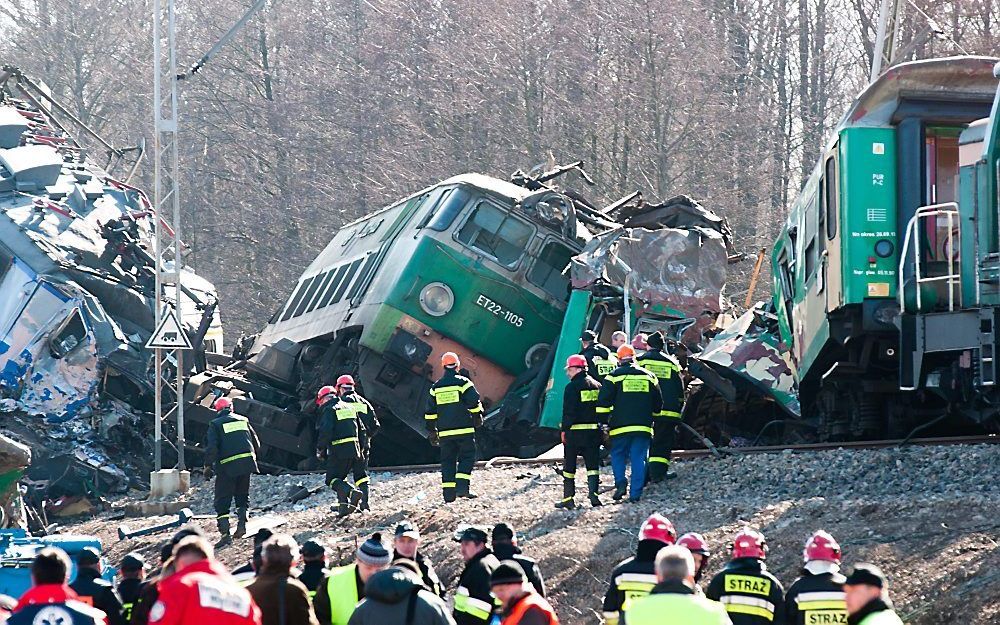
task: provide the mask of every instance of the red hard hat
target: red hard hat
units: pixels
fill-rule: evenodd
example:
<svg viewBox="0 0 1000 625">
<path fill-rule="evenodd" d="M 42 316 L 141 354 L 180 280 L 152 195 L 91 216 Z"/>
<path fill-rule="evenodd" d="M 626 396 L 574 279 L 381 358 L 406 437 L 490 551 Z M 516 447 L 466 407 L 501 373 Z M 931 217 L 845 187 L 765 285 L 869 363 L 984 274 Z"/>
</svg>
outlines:
<svg viewBox="0 0 1000 625">
<path fill-rule="evenodd" d="M 752 558 L 765 559 L 768 551 L 766 540 L 763 534 L 750 528 L 746 528 L 740 532 L 734 537 L 732 547 L 732 559 L 745 558 Z"/>
<path fill-rule="evenodd" d="M 576 367 L 587 368 L 587 362 L 585 357 L 579 354 L 575 354 L 568 357 L 566 364 L 566 368 L 572 367 Z"/>
<path fill-rule="evenodd" d="M 320 388 L 317 393 L 316 400 L 318 406 L 326 396 L 336 393 L 335 387 L 327 385 Z"/>
<path fill-rule="evenodd" d="M 355 385 L 355 381 L 351 375 L 346 374 L 338 377 L 336 382 L 336 386 L 338 387 L 346 385 L 351 385 L 351 386 Z"/>
<path fill-rule="evenodd" d="M 447 352 L 442 355 L 441 360 L 442 366 L 446 367 L 453 366 L 457 367 L 460 363 L 459 358 L 457 354 L 453 352 Z"/>
<path fill-rule="evenodd" d="M 803 553 L 803 558 L 806 563 L 817 560 L 841 563 L 841 550 L 840 546 L 834 538 L 828 532 L 821 530 L 817 530 L 806 542 Z"/>
<path fill-rule="evenodd" d="M 213 405 L 213 409 L 219 411 L 225 409 L 231 409 L 233 404 L 232 400 L 226 397 L 220 397 L 214 401 Z"/>
<path fill-rule="evenodd" d="M 707 558 L 711 555 L 707 542 L 701 534 L 692 532 L 683 535 L 678 539 L 677 544 L 686 548 L 692 553 L 697 553 Z"/>
<path fill-rule="evenodd" d="M 676 541 L 677 535 L 674 527 L 671 521 L 658 513 L 654 513 L 648 517 L 641 527 L 639 535 L 639 540 L 655 540 L 663 543 L 666 545 L 673 545 Z"/>
</svg>

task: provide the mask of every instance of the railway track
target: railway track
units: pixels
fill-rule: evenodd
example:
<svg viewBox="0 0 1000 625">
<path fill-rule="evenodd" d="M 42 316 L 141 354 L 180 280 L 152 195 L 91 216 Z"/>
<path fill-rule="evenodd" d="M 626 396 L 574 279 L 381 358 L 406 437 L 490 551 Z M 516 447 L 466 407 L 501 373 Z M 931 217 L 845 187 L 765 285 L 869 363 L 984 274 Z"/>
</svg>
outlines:
<svg viewBox="0 0 1000 625">
<path fill-rule="evenodd" d="M 701 449 L 677 450 L 672 453 L 673 457 L 682 459 L 730 455 L 743 455 L 790 452 L 794 453 L 841 449 L 877 449 L 904 446 L 928 446 L 951 445 L 990 444 L 1000 443 L 1000 435 L 979 435 L 975 436 L 943 437 L 821 443 L 780 446 L 731 447 L 720 447 Z M 500 457 L 475 463 L 477 468 L 501 466 L 542 466 L 562 463 L 562 457 L 545 457 L 525 459 L 507 457 Z M 440 470 L 439 464 L 421 464 L 389 467 L 374 467 L 369 470 L 375 472 L 408 473 Z M 318 472 L 293 472 L 297 474 L 314 473 L 322 473 Z"/>
</svg>

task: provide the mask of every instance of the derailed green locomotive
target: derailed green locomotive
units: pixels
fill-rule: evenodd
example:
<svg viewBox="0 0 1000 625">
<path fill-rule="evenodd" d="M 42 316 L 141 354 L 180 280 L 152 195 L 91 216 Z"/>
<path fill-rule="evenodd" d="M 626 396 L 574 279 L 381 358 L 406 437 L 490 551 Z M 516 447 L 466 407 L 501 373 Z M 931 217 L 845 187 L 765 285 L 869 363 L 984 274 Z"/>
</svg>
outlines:
<svg viewBox="0 0 1000 625">
<path fill-rule="evenodd" d="M 1000 107 L 993 58 L 967 56 L 909 62 L 891 68 L 863 91 L 839 124 L 793 206 L 772 252 L 773 296 L 781 338 L 790 351 L 795 367 L 803 416 L 815 423 L 820 440 L 866 439 L 902 435 L 956 416 L 976 425 L 996 425 L 1000 396 L 996 387 L 997 326 L 1000 321 L 1000 246 L 998 242 L 998 118 Z"/>
</svg>

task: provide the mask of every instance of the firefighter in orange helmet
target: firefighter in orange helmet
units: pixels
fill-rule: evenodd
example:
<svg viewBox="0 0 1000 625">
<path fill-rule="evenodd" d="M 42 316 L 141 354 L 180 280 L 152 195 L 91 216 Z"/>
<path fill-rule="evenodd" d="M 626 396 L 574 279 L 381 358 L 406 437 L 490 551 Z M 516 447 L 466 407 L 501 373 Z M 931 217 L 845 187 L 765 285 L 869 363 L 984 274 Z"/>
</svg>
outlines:
<svg viewBox="0 0 1000 625">
<path fill-rule="evenodd" d="M 446 352 L 441 359 L 444 372 L 441 378 L 432 385 L 425 415 L 425 422 L 428 432 L 428 441 L 440 447 L 443 498 L 446 503 L 455 501 L 456 497 L 476 498 L 470 489 L 471 473 L 476 457 L 475 434 L 477 429 L 483 425 L 483 410 L 479 393 L 472 381 L 458 373 L 460 365 L 459 357 L 454 352 Z"/>
</svg>

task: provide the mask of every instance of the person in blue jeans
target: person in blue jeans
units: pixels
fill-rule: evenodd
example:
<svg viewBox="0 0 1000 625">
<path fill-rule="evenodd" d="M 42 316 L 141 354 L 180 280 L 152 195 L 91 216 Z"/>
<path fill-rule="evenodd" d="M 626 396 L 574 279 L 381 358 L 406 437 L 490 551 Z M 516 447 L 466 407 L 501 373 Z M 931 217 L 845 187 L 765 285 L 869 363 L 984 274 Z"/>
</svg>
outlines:
<svg viewBox="0 0 1000 625">
<path fill-rule="evenodd" d="M 614 500 L 621 500 L 628 493 L 630 502 L 636 502 L 640 500 L 646 479 L 649 448 L 653 433 L 653 417 L 662 409 L 662 399 L 656 376 L 650 372 L 635 365 L 635 350 L 630 344 L 623 344 L 616 350 L 620 365 L 605 378 L 599 393 L 597 405 L 598 417 L 607 418 L 611 445 L 611 459 L 615 482 Z M 625 470 L 631 464 L 631 489 Z"/>
</svg>

